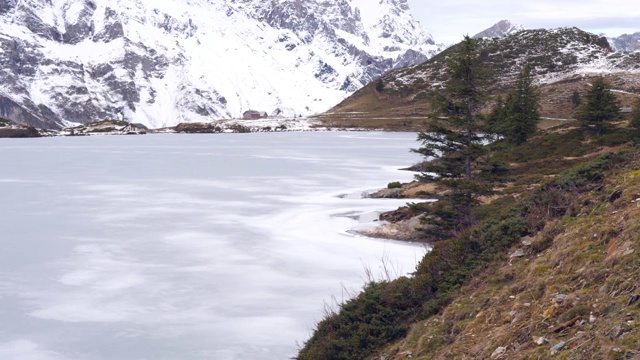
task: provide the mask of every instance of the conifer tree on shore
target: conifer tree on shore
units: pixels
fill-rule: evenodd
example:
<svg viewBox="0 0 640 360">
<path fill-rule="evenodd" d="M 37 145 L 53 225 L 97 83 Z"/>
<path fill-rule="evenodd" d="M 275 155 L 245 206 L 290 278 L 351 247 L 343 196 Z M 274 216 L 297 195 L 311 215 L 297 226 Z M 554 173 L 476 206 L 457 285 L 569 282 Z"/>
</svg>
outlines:
<svg viewBox="0 0 640 360">
<path fill-rule="evenodd" d="M 634 102 L 632 110 L 631 119 L 631 127 L 635 129 L 640 131 L 640 99 L 639 99 Z"/>
<path fill-rule="evenodd" d="M 535 133 L 540 119 L 539 106 L 539 95 L 538 91 L 533 84 L 533 77 L 529 66 L 525 64 L 516 81 L 515 88 L 509 92 L 504 103 L 500 97 L 487 118 L 487 125 L 489 130 L 494 133 L 517 145 L 525 143 L 529 137 Z"/>
<path fill-rule="evenodd" d="M 574 108 L 580 106 L 580 105 L 582 101 L 580 94 L 578 91 L 579 90 L 574 90 L 571 97 L 571 102 L 574 107 Z"/>
<path fill-rule="evenodd" d="M 429 234 L 437 239 L 443 239 L 457 230 L 464 230 L 473 224 L 472 207 L 477 204 L 478 197 L 490 193 L 490 188 L 477 179 L 481 158 L 485 153 L 481 134 L 484 130 L 480 112 L 486 101 L 486 88 L 489 77 L 487 71 L 482 68 L 477 41 L 466 35 L 461 43 L 459 52 L 448 60 L 449 79 L 444 89 L 435 96 L 435 103 L 441 116 L 433 120 L 424 132 L 419 133 L 418 139 L 423 147 L 412 150 L 434 160 L 427 163 L 418 179 L 437 182 L 451 190 L 431 208 L 425 217 Z"/>
<path fill-rule="evenodd" d="M 601 75 L 594 80 L 591 88 L 586 96 L 586 101 L 578 110 L 576 118 L 581 121 L 584 127 L 589 128 L 593 127 L 599 137 L 606 127 L 608 122 L 619 117 L 619 110 L 620 106 L 619 102 L 611 90 L 609 85 Z"/>
</svg>

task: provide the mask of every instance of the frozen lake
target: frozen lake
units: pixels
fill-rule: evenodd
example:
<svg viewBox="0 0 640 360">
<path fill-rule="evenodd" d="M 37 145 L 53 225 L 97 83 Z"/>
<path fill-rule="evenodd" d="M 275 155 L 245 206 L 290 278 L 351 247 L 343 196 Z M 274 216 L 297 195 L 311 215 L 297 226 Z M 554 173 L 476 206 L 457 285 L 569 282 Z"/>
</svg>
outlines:
<svg viewBox="0 0 640 360">
<path fill-rule="evenodd" d="M 360 225 L 357 215 L 393 209 L 406 201 L 361 199 L 356 196 L 337 197 L 386 186 L 389 181 L 409 181 L 414 174 L 397 170 L 420 160 L 408 150 L 417 145 L 414 133 L 297 133 L 123 136 L 0 140 L 0 360 L 86 360 L 237 359 L 284 360 L 295 354 L 297 344 L 305 341 L 322 315 L 323 302 L 345 297 L 342 288 L 358 289 L 364 284 L 364 265 L 378 273 L 382 258 L 387 258 L 399 274 L 411 272 L 426 250 L 421 246 L 352 236 L 347 232 Z"/>
</svg>

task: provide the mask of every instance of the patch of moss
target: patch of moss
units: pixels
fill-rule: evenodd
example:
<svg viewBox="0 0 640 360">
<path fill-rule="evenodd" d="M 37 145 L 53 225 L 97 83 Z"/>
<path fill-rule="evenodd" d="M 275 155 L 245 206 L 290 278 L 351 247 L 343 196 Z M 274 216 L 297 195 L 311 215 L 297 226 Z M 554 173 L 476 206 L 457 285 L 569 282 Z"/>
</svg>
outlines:
<svg viewBox="0 0 640 360">
<path fill-rule="evenodd" d="M 397 189 L 402 188 L 402 183 L 398 182 L 390 182 L 387 186 L 388 189 Z"/>
</svg>

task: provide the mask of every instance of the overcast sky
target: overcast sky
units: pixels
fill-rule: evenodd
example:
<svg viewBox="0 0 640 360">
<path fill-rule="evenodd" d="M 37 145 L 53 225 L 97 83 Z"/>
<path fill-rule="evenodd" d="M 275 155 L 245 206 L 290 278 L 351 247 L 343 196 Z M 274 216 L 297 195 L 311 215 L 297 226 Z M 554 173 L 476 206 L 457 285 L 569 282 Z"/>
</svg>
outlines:
<svg viewBox="0 0 640 360">
<path fill-rule="evenodd" d="M 604 33 L 609 36 L 618 36 L 624 33 L 632 33 L 640 31 L 640 3 L 636 0 L 543 0 L 531 1 L 497 0 L 487 0 L 483 2 L 464 0 L 408 0 L 414 15 L 433 36 L 436 43 L 450 43 L 460 41 L 464 34 L 474 35 L 500 21 L 506 19 L 515 24 L 522 24 L 526 29 L 553 28 L 567 26 L 574 26 L 593 33 Z"/>
</svg>

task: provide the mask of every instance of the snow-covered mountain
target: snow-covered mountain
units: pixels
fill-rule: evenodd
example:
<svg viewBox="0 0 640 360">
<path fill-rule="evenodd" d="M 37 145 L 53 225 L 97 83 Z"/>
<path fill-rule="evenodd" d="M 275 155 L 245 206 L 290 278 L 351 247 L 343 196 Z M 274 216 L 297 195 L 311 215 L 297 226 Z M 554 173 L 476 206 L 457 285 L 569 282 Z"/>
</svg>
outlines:
<svg viewBox="0 0 640 360">
<path fill-rule="evenodd" d="M 239 117 L 244 110 L 253 109 L 288 116 L 306 115 L 326 110 L 365 84 L 392 69 L 420 63 L 435 53 L 437 47 L 428 33 L 412 16 L 406 0 L 46 0 L 0 0 L 0 116 L 42 127 L 57 127 L 69 122 L 84 123 L 107 119 L 122 119 L 156 128 L 180 123 Z"/>
<path fill-rule="evenodd" d="M 609 38 L 608 40 L 614 50 L 620 52 L 631 52 L 640 51 L 640 31 L 632 34 L 624 34 L 618 37 L 614 38 Z"/>
<path fill-rule="evenodd" d="M 518 32 L 524 30 L 524 25 L 514 24 L 507 20 L 502 20 L 491 27 L 473 36 L 473 38 L 478 39 L 488 38 L 501 37 L 507 36 Z"/>
</svg>

